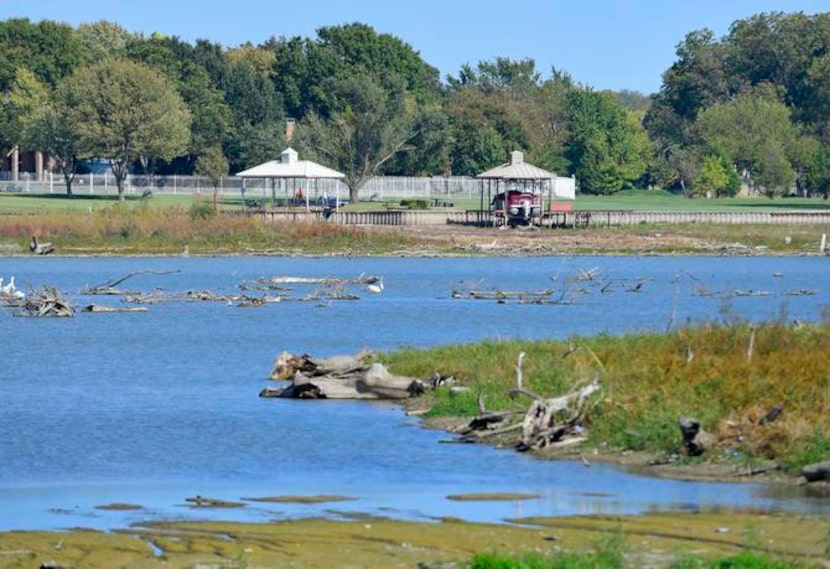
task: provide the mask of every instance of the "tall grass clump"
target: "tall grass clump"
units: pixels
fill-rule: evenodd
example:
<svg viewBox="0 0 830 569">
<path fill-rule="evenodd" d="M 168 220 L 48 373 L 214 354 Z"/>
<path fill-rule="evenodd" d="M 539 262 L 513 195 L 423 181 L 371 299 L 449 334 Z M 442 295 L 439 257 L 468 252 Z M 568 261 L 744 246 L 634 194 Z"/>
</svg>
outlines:
<svg viewBox="0 0 830 569">
<path fill-rule="evenodd" d="M 625 538 L 622 534 L 616 534 L 609 538 L 597 541 L 591 550 L 584 552 L 557 552 L 549 554 L 531 553 L 517 555 L 492 552 L 479 553 L 474 556 L 470 565 L 471 569 L 621 569 L 626 567 L 626 555 L 628 548 Z"/>
<path fill-rule="evenodd" d="M 23 251 L 32 235 L 53 242 L 58 253 L 121 254 L 178 254 L 186 244 L 193 254 L 251 253 L 292 254 L 299 252 L 314 254 L 356 254 L 383 253 L 404 248 L 410 244 L 407 239 L 393 232 L 371 233 L 362 229 L 321 222 L 274 222 L 262 217 L 218 214 L 212 204 L 194 204 L 189 208 L 177 205 L 156 208 L 146 201 L 126 204 L 115 203 L 107 207 L 87 211 L 71 210 L 43 212 L 0 217 L 0 241 L 14 241 Z"/>
<path fill-rule="evenodd" d="M 477 395 L 484 394 L 487 411 L 527 408 L 527 398 L 510 399 L 508 392 L 515 384 L 517 355 L 526 351 L 523 368 L 525 387 L 542 397 L 563 395 L 578 385 L 598 377 L 603 389 L 584 419 L 591 444 L 612 448 L 677 453 L 683 448 L 677 421 L 680 416 L 693 416 L 716 438 L 711 457 L 743 457 L 775 460 L 794 471 L 807 463 L 830 459 L 830 328 L 826 323 L 796 327 L 776 322 L 756 326 L 745 323 L 730 325 L 707 324 L 666 333 L 642 333 L 619 336 L 602 335 L 559 341 L 493 341 L 425 350 L 403 350 L 387 356 L 396 373 L 429 377 L 434 373 L 454 377 L 460 384 L 469 387 L 469 392 L 453 396 L 448 389 L 438 389 L 433 395 L 431 414 L 467 417 L 478 414 Z M 778 409 L 773 421 L 764 417 Z"/>
</svg>

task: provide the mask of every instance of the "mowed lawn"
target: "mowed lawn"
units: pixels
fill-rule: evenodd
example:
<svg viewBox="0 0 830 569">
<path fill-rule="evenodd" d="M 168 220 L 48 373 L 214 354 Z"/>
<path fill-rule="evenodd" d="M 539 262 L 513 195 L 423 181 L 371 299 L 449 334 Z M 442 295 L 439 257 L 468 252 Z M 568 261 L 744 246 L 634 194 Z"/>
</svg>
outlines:
<svg viewBox="0 0 830 569">
<path fill-rule="evenodd" d="M 830 200 L 819 198 L 724 198 L 716 199 L 688 198 L 671 194 L 661 190 L 634 190 L 624 191 L 612 196 L 577 195 L 572 208 L 579 210 L 685 211 L 704 211 L 721 212 L 830 210 Z M 0 192 L 0 214 L 41 212 L 67 210 L 90 211 L 108 207 L 118 203 L 117 196 L 80 194 L 69 198 L 65 194 L 51 193 Z M 143 204 L 155 207 L 178 207 L 186 209 L 197 203 L 213 203 L 213 193 L 191 194 L 170 194 L 158 193 L 149 198 L 143 198 L 139 195 L 129 194 L 126 199 L 128 207 Z M 382 202 L 366 201 L 347 205 L 343 209 L 355 211 L 384 209 L 399 205 L 401 200 L 389 198 Z M 454 208 L 476 210 L 480 208 L 481 201 L 478 197 L 439 197 L 439 201 L 451 202 Z M 241 196 L 234 194 L 217 196 L 217 205 L 221 208 L 235 210 L 242 209 Z M 270 208 L 270 201 L 265 199 L 266 208 Z"/>
</svg>

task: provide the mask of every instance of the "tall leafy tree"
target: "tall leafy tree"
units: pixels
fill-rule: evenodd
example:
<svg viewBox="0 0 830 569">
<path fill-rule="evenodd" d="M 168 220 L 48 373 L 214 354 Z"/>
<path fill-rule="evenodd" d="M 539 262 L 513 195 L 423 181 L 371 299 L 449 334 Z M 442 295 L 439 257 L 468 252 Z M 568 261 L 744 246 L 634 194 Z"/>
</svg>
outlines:
<svg viewBox="0 0 830 569">
<path fill-rule="evenodd" d="M 105 20 L 101 20 L 97 22 L 80 24 L 75 31 L 75 38 L 81 46 L 85 61 L 89 63 L 96 62 L 111 57 L 125 57 L 128 44 L 137 36 L 131 33 L 116 23 Z"/>
<path fill-rule="evenodd" d="M 6 135 L 11 143 L 21 145 L 25 148 L 29 148 L 23 134 L 31 117 L 36 110 L 45 104 L 49 96 L 48 86 L 42 82 L 28 69 L 20 66 L 16 71 L 9 90 L 3 101 L 3 105 L 7 110 Z"/>
<path fill-rule="evenodd" d="M 798 127 L 792 122 L 789 109 L 776 98 L 772 89 L 767 88 L 755 92 L 738 95 L 732 102 L 716 104 L 700 113 L 697 124 L 702 137 L 714 152 L 727 158 L 740 169 L 748 171 L 757 186 L 769 197 L 779 195 L 787 190 L 795 180 L 796 174 L 794 163 L 798 162 L 800 149 L 799 140 L 800 135 Z"/>
<path fill-rule="evenodd" d="M 571 137 L 567 145 L 567 151 L 582 191 L 602 194 L 615 192 L 634 185 L 644 174 L 649 161 L 650 149 L 648 138 L 635 114 L 623 108 L 612 93 L 602 93 L 581 89 L 572 92 L 569 96 L 569 104 Z"/>
<path fill-rule="evenodd" d="M 83 156 L 104 158 L 110 161 L 121 201 L 125 200 L 124 183 L 132 162 L 142 156 L 169 160 L 186 151 L 190 135 L 190 113 L 174 86 L 159 72 L 145 65 L 123 59 L 107 59 L 96 64 L 78 69 L 62 87 L 64 102 L 72 128 L 78 140 L 78 147 Z"/>
<path fill-rule="evenodd" d="M 361 186 L 399 153 L 410 150 L 414 139 L 418 136 L 417 122 L 408 107 L 408 98 L 403 84 L 394 92 L 387 91 L 371 77 L 357 75 L 349 78 L 332 81 L 330 87 L 335 111 L 327 118 L 311 112 L 299 125 L 301 142 L 311 154 L 330 166 L 343 172 L 350 192 L 350 200 L 357 202 Z"/>
<path fill-rule="evenodd" d="M 223 87 L 227 104 L 233 116 L 234 130 L 226 147 L 232 170 L 240 170 L 274 158 L 283 149 L 285 141 L 284 136 L 285 126 L 282 99 L 276 91 L 269 72 L 261 69 L 244 59 L 237 59 L 236 63 L 228 66 Z"/>
<path fill-rule="evenodd" d="M 207 177 L 210 181 L 215 193 L 217 192 L 222 179 L 228 175 L 229 163 L 220 146 L 213 146 L 205 149 L 202 155 L 199 156 L 196 163 L 195 174 L 199 176 Z"/>
<path fill-rule="evenodd" d="M 330 80 L 344 80 L 356 74 L 368 77 L 388 91 L 394 91 L 401 83 L 410 96 L 420 103 L 436 100 L 440 92 L 440 78 L 438 70 L 424 62 L 417 51 L 403 41 L 389 34 L 379 34 L 370 26 L 360 23 L 318 28 L 316 39 L 295 38 L 269 41 L 268 45 L 275 53 L 274 79 L 277 91 L 284 94 L 287 114 L 300 120 L 311 110 L 325 117 L 337 110 L 327 86 Z"/>
<path fill-rule="evenodd" d="M 223 79 L 227 76 L 227 63 L 215 59 L 225 57 L 216 51 L 216 46 L 201 41 L 194 47 L 176 37 L 152 36 L 148 37 L 135 37 L 128 42 L 126 50 L 130 59 L 146 64 L 160 71 L 176 88 L 191 112 L 191 143 L 186 153 L 169 165 L 161 164 L 161 169 L 168 172 L 192 173 L 198 156 L 207 148 L 218 144 L 231 148 L 235 129 L 235 122 L 222 85 L 213 80 L 212 73 Z M 145 157 L 142 164 L 148 168 L 150 164 Z"/>
<path fill-rule="evenodd" d="M 76 138 L 67 119 L 67 109 L 61 105 L 60 98 L 57 94 L 60 90 L 60 83 L 57 90 L 52 92 L 30 72 L 24 68 L 20 68 L 9 96 L 9 101 L 14 110 L 16 128 L 18 133 L 18 141 L 23 148 L 41 151 L 48 155 L 50 160 L 63 176 L 68 196 L 72 196 L 72 185 L 75 177 L 77 165 L 77 151 Z"/>
<path fill-rule="evenodd" d="M 74 29 L 67 25 L 45 20 L 35 24 L 24 18 L 0 21 L 0 92 L 8 91 L 18 68 L 26 67 L 42 82 L 53 87 L 65 76 L 72 72 L 83 60 L 83 50 L 75 35 Z"/>
</svg>

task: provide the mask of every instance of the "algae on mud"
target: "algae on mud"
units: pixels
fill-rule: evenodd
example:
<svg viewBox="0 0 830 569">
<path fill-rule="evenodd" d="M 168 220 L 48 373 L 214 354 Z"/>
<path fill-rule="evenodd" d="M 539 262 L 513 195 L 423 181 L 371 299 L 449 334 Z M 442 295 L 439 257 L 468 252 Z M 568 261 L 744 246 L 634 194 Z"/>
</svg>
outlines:
<svg viewBox="0 0 830 569">
<path fill-rule="evenodd" d="M 826 552 L 829 522 L 807 517 L 761 515 L 754 513 L 699 512 L 695 513 L 659 513 L 628 517 L 596 516 L 513 520 L 516 525 L 496 525 L 452 522 L 424 523 L 375 519 L 357 522 L 311 519 L 262 524 L 179 522 L 157 522 L 112 533 L 82 532 L 12 532 L 0 534 L 0 568 L 23 568 L 49 562 L 61 565 L 91 569 L 116 567 L 135 568 L 212 566 L 217 567 L 414 567 L 419 563 L 434 564 L 454 561 L 460 568 L 477 552 L 498 552 L 512 555 L 526 553 L 548 554 L 559 551 L 583 552 L 592 550 L 602 537 L 619 536 L 624 557 L 624 567 L 668 567 L 676 558 L 706 558 L 732 555 L 744 551 L 766 553 L 818 566 Z"/>
</svg>

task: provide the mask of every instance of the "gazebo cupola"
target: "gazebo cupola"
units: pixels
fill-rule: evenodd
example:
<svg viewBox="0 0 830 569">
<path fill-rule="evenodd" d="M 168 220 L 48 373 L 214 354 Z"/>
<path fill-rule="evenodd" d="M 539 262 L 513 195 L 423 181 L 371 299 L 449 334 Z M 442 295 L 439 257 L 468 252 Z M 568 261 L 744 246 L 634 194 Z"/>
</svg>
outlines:
<svg viewBox="0 0 830 569">
<path fill-rule="evenodd" d="M 294 149 L 289 147 L 284 150 L 281 154 L 280 159 L 280 164 L 294 164 L 298 162 L 298 153 Z"/>
</svg>

